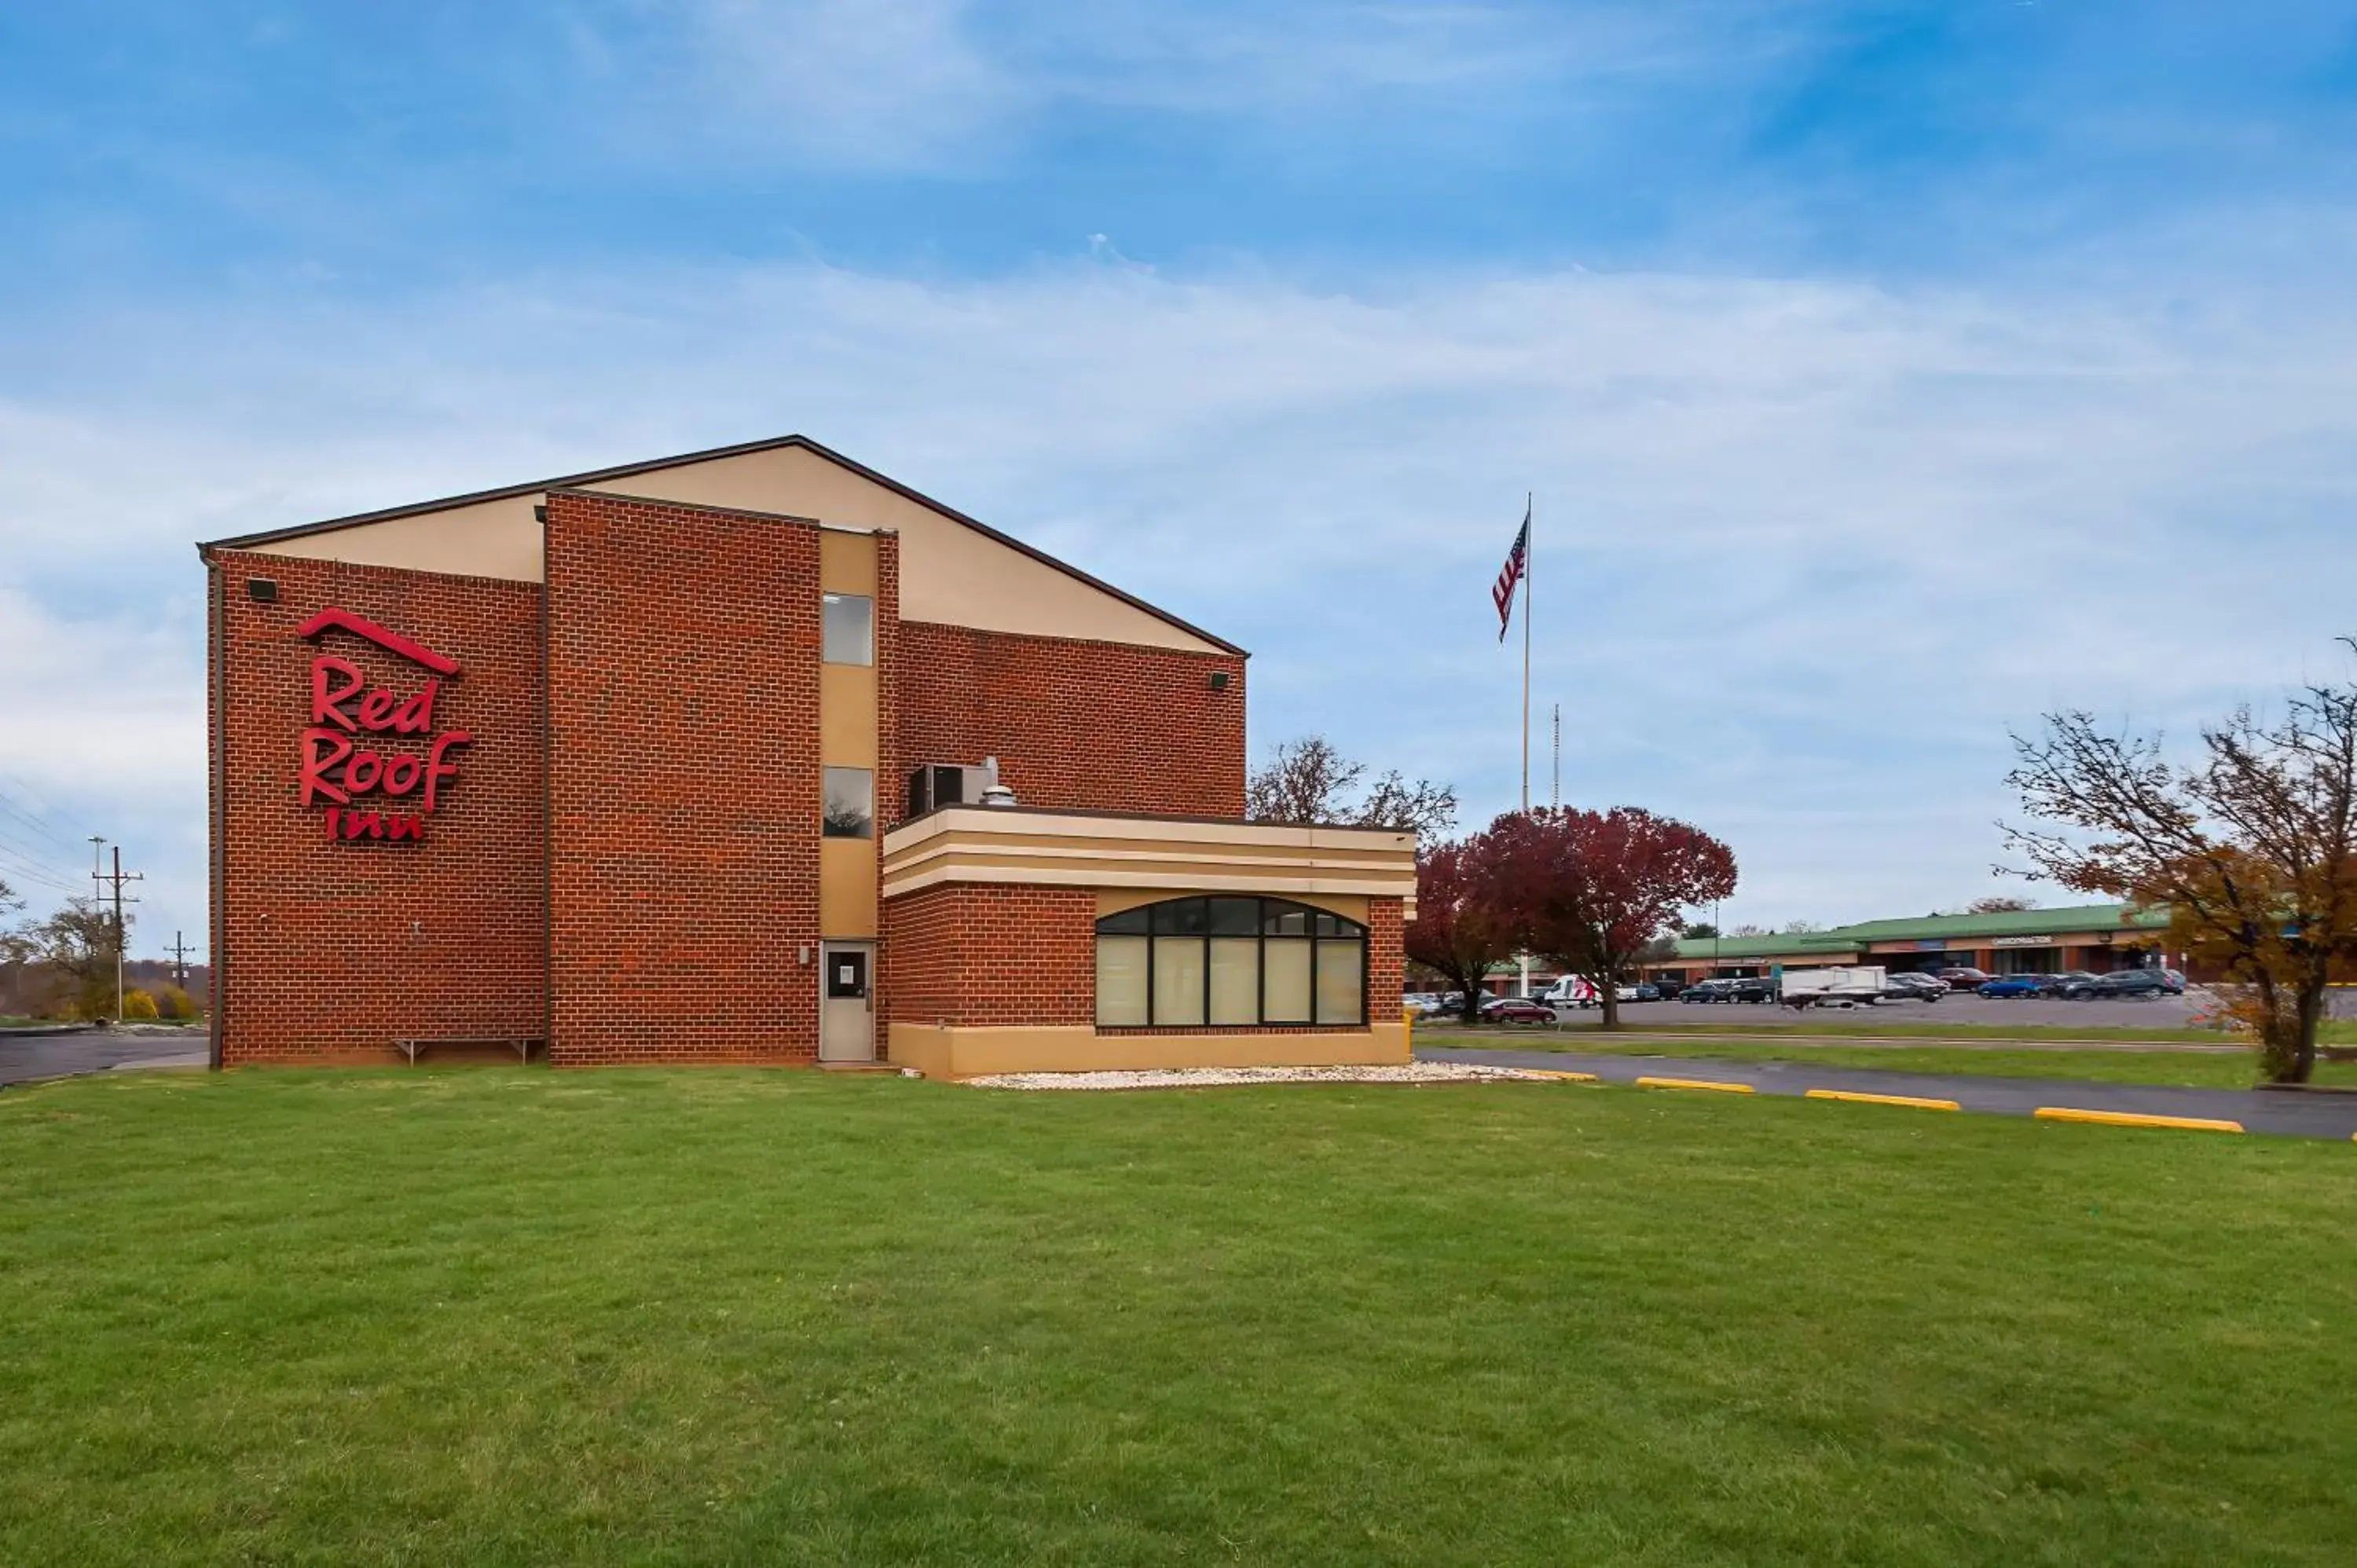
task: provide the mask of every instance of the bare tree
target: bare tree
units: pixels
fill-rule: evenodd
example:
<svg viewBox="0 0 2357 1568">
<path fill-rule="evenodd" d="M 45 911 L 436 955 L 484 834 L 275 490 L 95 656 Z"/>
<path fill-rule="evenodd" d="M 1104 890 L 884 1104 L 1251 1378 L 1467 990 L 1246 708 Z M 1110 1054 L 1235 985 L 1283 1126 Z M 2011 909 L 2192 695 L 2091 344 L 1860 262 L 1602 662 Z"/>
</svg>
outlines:
<svg viewBox="0 0 2357 1568">
<path fill-rule="evenodd" d="M 118 935 L 112 914 L 87 898 L 70 900 L 46 919 L 27 922 L 0 940 L 0 955 L 31 968 L 45 971 L 66 993 L 75 1015 L 90 1018 L 108 1017 L 113 1009 Z"/>
<path fill-rule="evenodd" d="M 1973 915 L 1986 915 L 2030 911 L 2039 908 L 2036 901 L 2017 896 L 1995 895 L 1975 899 L 1967 908 L 1965 913 Z"/>
<path fill-rule="evenodd" d="M 1409 830 L 1429 837 L 1445 833 L 1454 827 L 1458 804 L 1453 787 L 1421 779 L 1407 784 L 1397 770 L 1389 771 L 1380 778 L 1355 812 L 1357 825 Z"/>
<path fill-rule="evenodd" d="M 2282 718 L 2266 722 L 2245 706 L 2201 733 L 2199 757 L 2181 766 L 2168 760 L 2158 737 L 2106 734 L 2083 711 L 2050 714 L 2041 737 L 2015 737 L 2018 763 L 2008 779 L 2036 826 L 2007 827 L 2007 843 L 2029 861 L 2031 873 L 2080 891 L 2114 897 L 2139 908 L 2170 910 L 2170 944 L 2224 972 L 2231 1013 L 2256 1033 L 2266 1072 L 2276 1081 L 2308 1081 L 2331 974 L 2357 957 L 2357 686 L 2312 684 L 2289 697 Z"/>
<path fill-rule="evenodd" d="M 1354 799 L 1367 765 L 1346 757 L 1322 736 L 1313 735 L 1278 745 L 1269 763 L 1249 775 L 1246 791 L 1246 816 L 1253 821 L 1341 824 L 1408 830 L 1428 837 L 1442 834 L 1453 828 L 1458 806 L 1453 787 L 1420 779 L 1409 784 L 1396 769 L 1383 774 L 1361 798 Z"/>
</svg>

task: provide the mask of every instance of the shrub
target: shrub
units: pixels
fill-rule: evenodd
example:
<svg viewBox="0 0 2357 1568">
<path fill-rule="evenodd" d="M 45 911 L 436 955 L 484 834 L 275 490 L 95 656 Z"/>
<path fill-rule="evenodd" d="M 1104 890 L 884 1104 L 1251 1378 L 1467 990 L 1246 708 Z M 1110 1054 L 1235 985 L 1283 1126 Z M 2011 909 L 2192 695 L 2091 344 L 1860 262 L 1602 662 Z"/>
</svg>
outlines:
<svg viewBox="0 0 2357 1568">
<path fill-rule="evenodd" d="M 156 1020 L 160 1015 L 156 997 L 143 990 L 132 990 L 124 997 L 122 1011 L 124 1021 Z"/>
<path fill-rule="evenodd" d="M 195 1017 L 197 1010 L 190 993 L 180 986 L 167 983 L 156 993 L 156 1004 L 162 1018 L 171 1020 L 188 1020 Z"/>
</svg>

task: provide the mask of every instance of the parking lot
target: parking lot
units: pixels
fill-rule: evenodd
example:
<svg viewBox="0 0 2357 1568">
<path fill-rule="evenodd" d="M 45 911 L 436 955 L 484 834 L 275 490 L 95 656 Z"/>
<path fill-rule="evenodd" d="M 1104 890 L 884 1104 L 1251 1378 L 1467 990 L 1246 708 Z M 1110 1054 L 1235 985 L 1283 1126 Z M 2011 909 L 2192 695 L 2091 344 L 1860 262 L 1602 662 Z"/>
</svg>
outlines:
<svg viewBox="0 0 2357 1568">
<path fill-rule="evenodd" d="M 1796 1009 L 1778 1004 L 1730 1004 L 1636 1003 L 1621 1004 L 1619 1015 L 1625 1024 L 1726 1026 L 1791 1026 L 1796 1023 L 1857 1025 L 1878 1023 L 1950 1026 L 2038 1026 L 2080 1028 L 2182 1028 L 2193 1026 L 2215 1006 L 2209 995 L 2197 991 L 2183 996 L 2082 1001 L 2036 998 L 1994 999 L 1956 992 L 1932 1003 L 1886 1002 L 1862 1006 Z M 1590 1021 L 1600 1015 L 1593 1008 L 1572 1016 Z"/>
</svg>

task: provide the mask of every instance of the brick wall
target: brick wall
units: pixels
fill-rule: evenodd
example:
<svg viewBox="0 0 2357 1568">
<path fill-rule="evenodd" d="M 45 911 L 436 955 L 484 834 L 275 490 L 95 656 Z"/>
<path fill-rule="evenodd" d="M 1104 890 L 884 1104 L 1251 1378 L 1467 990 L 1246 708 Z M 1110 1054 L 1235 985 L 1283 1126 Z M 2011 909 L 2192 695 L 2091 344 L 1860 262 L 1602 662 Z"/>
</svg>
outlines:
<svg viewBox="0 0 2357 1568">
<path fill-rule="evenodd" d="M 547 500 L 552 817 L 550 932 L 553 1061 L 812 1061 L 817 1046 L 817 985 L 792 955 L 818 940 L 820 590 L 817 529 L 773 517 L 556 491 Z"/>
<path fill-rule="evenodd" d="M 540 593 L 536 585 L 221 550 L 216 553 L 212 632 L 221 705 L 214 733 L 219 876 L 213 950 L 221 969 L 220 1047 L 223 1063 L 391 1057 L 395 1037 L 543 1034 L 544 1019 Z M 371 684 L 414 695 L 434 674 L 347 631 L 330 630 L 317 643 L 296 637 L 297 627 L 329 607 L 348 609 L 460 662 L 459 674 L 440 680 L 432 729 L 468 731 L 474 740 L 451 753 L 458 774 L 437 783 L 437 809 L 422 816 L 423 842 L 328 841 L 325 801 L 299 804 L 303 731 L 311 725 L 312 660 L 324 652 L 354 664 Z M 353 735 L 358 747 L 423 757 L 431 736 Z M 277 583 L 275 603 L 254 603 L 246 585 L 252 577 Z M 389 810 L 420 803 L 415 791 L 400 800 L 364 795 L 354 801 Z"/>
<path fill-rule="evenodd" d="M 886 1020 L 928 1026 L 1088 1026 L 1093 1021 L 1095 894 L 1090 890 L 991 884 L 944 884 L 894 899 L 884 908 L 884 931 L 895 974 Z"/>
<path fill-rule="evenodd" d="M 979 764 L 986 755 L 998 757 L 1006 781 L 1025 805 L 1241 817 L 1245 780 L 1244 660 L 1235 656 L 996 632 L 909 621 L 899 628 L 898 736 L 894 749 L 902 771 L 922 763 Z M 1224 691 L 1210 690 L 1211 674 L 1223 670 L 1230 679 Z M 895 772 L 894 792 L 906 787 Z"/>
<path fill-rule="evenodd" d="M 1396 1022 L 1400 1016 L 1405 967 L 1403 901 L 1395 897 L 1371 897 L 1368 902 L 1368 941 L 1366 987 L 1366 1015 L 1370 1023 Z"/>
</svg>

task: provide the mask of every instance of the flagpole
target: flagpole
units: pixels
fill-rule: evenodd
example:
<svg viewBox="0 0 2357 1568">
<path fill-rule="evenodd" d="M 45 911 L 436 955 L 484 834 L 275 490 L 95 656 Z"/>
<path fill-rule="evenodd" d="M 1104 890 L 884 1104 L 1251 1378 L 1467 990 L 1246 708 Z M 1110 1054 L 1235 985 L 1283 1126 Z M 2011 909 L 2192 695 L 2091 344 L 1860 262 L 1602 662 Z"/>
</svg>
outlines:
<svg viewBox="0 0 2357 1568">
<path fill-rule="evenodd" d="M 1523 666 L 1522 749 L 1522 810 L 1526 814 L 1530 808 L 1529 785 L 1532 581 L 1534 542 L 1526 532 L 1523 584 L 1524 623 L 1524 643 Z M 1526 493 L 1526 530 L 1530 529 L 1535 492 Z"/>
</svg>

